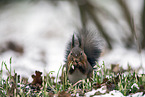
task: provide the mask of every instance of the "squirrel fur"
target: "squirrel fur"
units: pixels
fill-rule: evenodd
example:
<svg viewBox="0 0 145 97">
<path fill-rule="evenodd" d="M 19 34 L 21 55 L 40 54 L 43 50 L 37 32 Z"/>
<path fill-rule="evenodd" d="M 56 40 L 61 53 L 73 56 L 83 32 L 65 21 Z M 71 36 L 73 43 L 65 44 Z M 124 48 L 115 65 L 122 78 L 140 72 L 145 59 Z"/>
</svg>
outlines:
<svg viewBox="0 0 145 97">
<path fill-rule="evenodd" d="M 68 78 L 72 84 L 73 83 L 74 83 L 82 79 L 89 78 L 92 76 L 93 68 L 96 64 L 96 61 L 98 61 L 98 59 L 101 53 L 101 49 L 99 47 L 98 36 L 97 38 L 96 33 L 90 32 L 86 30 L 81 30 L 77 33 L 73 34 L 72 39 L 69 43 L 66 51 L 66 60 L 65 62 L 66 70 L 68 70 Z"/>
</svg>

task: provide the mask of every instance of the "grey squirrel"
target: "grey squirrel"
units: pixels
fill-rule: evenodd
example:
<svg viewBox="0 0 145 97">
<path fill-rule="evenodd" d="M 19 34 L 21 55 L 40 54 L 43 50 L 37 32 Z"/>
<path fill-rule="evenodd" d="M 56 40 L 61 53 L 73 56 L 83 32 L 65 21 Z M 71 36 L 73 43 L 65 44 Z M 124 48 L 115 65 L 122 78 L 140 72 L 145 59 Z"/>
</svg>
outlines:
<svg viewBox="0 0 145 97">
<path fill-rule="evenodd" d="M 98 57 L 99 59 L 101 53 L 101 49 L 99 48 L 98 41 L 98 37 L 95 35 L 97 34 L 86 30 L 81 30 L 77 33 L 73 34 L 72 39 L 69 43 L 67 47 L 66 54 L 66 58 L 65 65 L 67 71 L 68 69 L 68 78 L 72 84 L 73 83 L 74 83 L 82 79 L 89 78 L 92 76 L 93 68 L 96 65 L 96 61 L 98 61 Z"/>
</svg>

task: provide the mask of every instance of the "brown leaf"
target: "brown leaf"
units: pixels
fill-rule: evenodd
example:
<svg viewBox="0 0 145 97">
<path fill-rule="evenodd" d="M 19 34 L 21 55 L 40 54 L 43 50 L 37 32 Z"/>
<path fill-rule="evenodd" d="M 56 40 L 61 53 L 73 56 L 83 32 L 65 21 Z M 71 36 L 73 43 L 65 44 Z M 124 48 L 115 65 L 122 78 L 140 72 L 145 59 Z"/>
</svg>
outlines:
<svg viewBox="0 0 145 97">
<path fill-rule="evenodd" d="M 42 76 L 41 76 L 42 74 L 43 73 L 39 71 L 35 71 L 35 74 L 37 75 L 32 75 L 33 80 L 31 84 L 36 85 L 37 84 L 42 85 Z"/>
<path fill-rule="evenodd" d="M 115 84 L 109 83 L 111 84 L 106 84 L 108 91 L 111 91 L 115 89 Z"/>
<path fill-rule="evenodd" d="M 58 97 L 71 97 L 71 94 L 66 92 L 67 91 L 63 91 L 58 93 Z"/>
<path fill-rule="evenodd" d="M 102 83 L 106 83 L 108 80 L 108 78 L 104 78 Z"/>
<path fill-rule="evenodd" d="M 118 73 L 120 69 L 119 66 L 119 64 L 111 64 L 111 70 L 116 73 Z"/>
<path fill-rule="evenodd" d="M 140 85 L 138 92 L 143 92 L 145 89 L 143 85 Z"/>
<path fill-rule="evenodd" d="M 48 92 L 48 96 L 50 97 L 54 97 L 54 95 L 51 91 L 49 94 Z"/>
<path fill-rule="evenodd" d="M 101 84 L 99 83 L 94 83 L 93 88 L 96 89 L 100 88 L 101 86 Z"/>
</svg>

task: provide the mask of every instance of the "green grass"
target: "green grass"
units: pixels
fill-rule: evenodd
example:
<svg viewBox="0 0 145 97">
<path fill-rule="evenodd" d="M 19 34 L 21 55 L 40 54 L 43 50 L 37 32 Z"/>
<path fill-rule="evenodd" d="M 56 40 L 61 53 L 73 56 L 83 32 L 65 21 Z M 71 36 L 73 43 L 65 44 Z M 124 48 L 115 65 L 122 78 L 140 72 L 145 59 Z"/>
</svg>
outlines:
<svg viewBox="0 0 145 97">
<path fill-rule="evenodd" d="M 43 74 L 46 76 L 42 76 L 42 84 L 38 84 L 36 83 L 34 84 L 30 83 L 24 79 L 22 78 L 14 72 L 15 75 L 12 75 L 11 64 L 12 63 L 11 61 L 12 59 L 10 57 L 10 69 L 8 69 L 8 67 L 6 63 L 4 62 L 3 61 L 1 65 L 0 76 L 0 96 L 4 97 L 9 96 L 19 97 L 23 96 L 28 97 L 38 97 L 42 96 L 45 97 L 49 95 L 50 96 L 54 95 L 65 96 L 69 97 L 70 96 L 74 96 L 78 93 L 81 96 L 85 95 L 85 93 L 91 91 L 91 90 L 101 88 L 102 86 L 106 86 L 107 88 L 106 94 L 107 93 L 113 90 L 117 90 L 121 92 L 124 96 L 128 95 L 132 93 L 143 92 L 144 95 L 145 91 L 145 74 L 136 74 L 138 73 L 134 71 L 129 68 L 128 70 L 121 70 L 115 73 L 114 71 L 110 69 L 106 69 L 104 61 L 102 65 L 97 64 L 94 69 L 95 69 L 93 73 L 93 77 L 89 79 L 84 79 L 74 84 L 70 83 L 67 79 L 67 74 L 65 69 L 66 68 L 61 66 L 57 74 L 56 81 L 54 79 L 56 78 L 50 76 L 54 71 L 49 72 L 48 74 L 46 73 Z M 3 68 L 6 68 L 8 75 L 7 79 L 3 79 Z M 61 80 L 62 81 L 58 82 L 60 70 L 62 70 L 63 73 L 62 74 Z M 96 95 L 102 95 L 102 93 L 96 93 Z"/>
</svg>

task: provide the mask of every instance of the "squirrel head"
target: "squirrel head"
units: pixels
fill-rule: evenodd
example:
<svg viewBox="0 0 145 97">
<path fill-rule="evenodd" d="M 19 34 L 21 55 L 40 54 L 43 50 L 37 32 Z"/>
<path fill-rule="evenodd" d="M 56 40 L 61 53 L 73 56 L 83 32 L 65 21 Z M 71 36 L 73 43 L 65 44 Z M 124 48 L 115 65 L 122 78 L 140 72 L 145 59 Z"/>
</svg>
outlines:
<svg viewBox="0 0 145 97">
<path fill-rule="evenodd" d="M 76 64 L 77 65 L 80 61 L 81 63 L 87 61 L 87 57 L 85 53 L 84 54 L 83 46 L 79 37 L 76 41 L 76 39 L 74 39 L 74 35 L 73 34 L 71 45 L 71 50 L 68 56 L 68 60 L 72 62 L 73 62 L 74 66 Z"/>
</svg>

